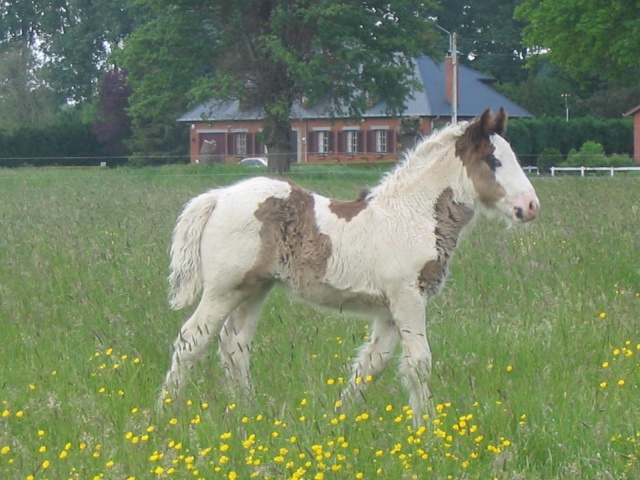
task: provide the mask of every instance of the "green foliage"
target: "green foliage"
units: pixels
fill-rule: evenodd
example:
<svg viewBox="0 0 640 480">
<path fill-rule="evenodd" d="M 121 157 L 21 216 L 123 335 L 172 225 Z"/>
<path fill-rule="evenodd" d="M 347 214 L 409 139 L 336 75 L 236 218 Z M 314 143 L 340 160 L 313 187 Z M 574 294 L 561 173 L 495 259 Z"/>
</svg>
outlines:
<svg viewBox="0 0 640 480">
<path fill-rule="evenodd" d="M 10 133 L 0 133 L 0 167 L 12 167 L 29 165 L 34 166 L 47 166 L 51 165 L 70 166 L 99 165 L 101 161 L 106 161 L 102 147 L 91 130 L 91 126 L 77 122 L 64 122 L 41 127 L 21 127 Z M 110 158 L 107 163 L 111 166 L 125 162 L 127 158 Z"/>
<path fill-rule="evenodd" d="M 37 50 L 42 53 L 40 57 L 44 64 L 43 72 L 50 89 L 55 93 L 60 102 L 68 97 L 78 101 L 89 100 L 94 92 L 95 81 L 101 76 L 102 69 L 110 67 L 109 55 L 119 47 L 126 36 L 133 31 L 138 20 L 144 16 L 137 0 L 116 0 L 102 1 L 80 0 L 20 0 L 0 3 L 0 41 L 17 40 L 23 45 Z"/>
<path fill-rule="evenodd" d="M 542 118 L 512 120 L 509 124 L 506 137 L 512 144 L 514 148 L 525 164 L 530 165 L 535 164 L 535 158 L 547 148 L 555 148 L 563 155 L 567 155 L 572 148 L 579 148 L 586 142 L 591 140 L 602 144 L 607 155 L 625 153 L 629 154 L 633 152 L 633 125 L 630 119 L 607 120 L 590 117 L 577 118 L 567 122 L 563 118 L 555 117 L 540 117 Z"/>
<path fill-rule="evenodd" d="M 52 93 L 44 80 L 42 69 L 32 50 L 17 39 L 0 45 L 0 128 L 10 130 L 22 126 L 44 125 L 54 121 L 57 111 L 56 97 Z"/>
<path fill-rule="evenodd" d="M 436 15 L 438 24 L 450 32 L 458 32 L 458 48 L 461 63 L 488 74 L 498 79 L 501 85 L 506 82 L 517 83 L 528 75 L 523 67 L 527 52 L 522 45 L 521 34 L 522 23 L 514 18 L 514 10 L 521 0 L 509 0 L 498 2 L 489 2 L 485 0 L 448 0 L 441 3 Z M 442 42 L 442 51 L 449 50 L 448 37 L 446 46 Z"/>
<path fill-rule="evenodd" d="M 133 135 L 127 144 L 134 153 L 135 163 L 146 164 L 187 162 L 188 135 L 185 126 L 175 121 L 185 112 L 189 105 L 188 91 L 210 70 L 212 59 L 212 46 L 216 42 L 213 33 L 206 28 L 199 13 L 190 10 L 179 11 L 171 6 L 166 9 L 156 11 L 149 21 L 128 38 L 125 48 L 117 54 L 116 58 L 128 72 L 128 82 L 133 91 L 129 99 L 130 107 L 128 111 L 133 123 Z"/>
<path fill-rule="evenodd" d="M 637 79 L 640 74 L 640 65 L 637 60 L 640 55 L 640 3 L 623 0 L 615 0 L 604 2 L 597 0 L 588 0 L 577 2 L 570 0 L 524 0 L 515 12 L 517 18 L 528 23 L 523 32 L 524 42 L 528 47 L 536 49 L 547 49 L 552 60 L 571 76 L 579 80 L 596 76 L 604 79 L 613 78 L 632 85 L 637 83 Z"/>
<path fill-rule="evenodd" d="M 538 157 L 537 162 L 537 166 L 540 172 L 545 173 L 549 173 L 551 166 L 558 166 L 564 162 L 564 159 L 559 150 L 555 148 L 545 148 Z"/>
<path fill-rule="evenodd" d="M 600 143 L 593 141 L 586 141 L 577 152 L 574 148 L 569 153 L 567 157 L 566 165 L 577 167 L 583 166 L 588 167 L 621 167 L 633 165 L 633 161 L 629 155 L 620 155 L 606 156 L 604 148 Z"/>
<path fill-rule="evenodd" d="M 583 144 L 578 152 L 570 152 L 567 158 L 566 164 L 569 166 L 579 167 L 577 166 L 594 167 L 599 167 L 606 166 L 607 160 L 604 152 L 604 148 L 600 143 L 593 141 L 588 141 Z"/>
</svg>

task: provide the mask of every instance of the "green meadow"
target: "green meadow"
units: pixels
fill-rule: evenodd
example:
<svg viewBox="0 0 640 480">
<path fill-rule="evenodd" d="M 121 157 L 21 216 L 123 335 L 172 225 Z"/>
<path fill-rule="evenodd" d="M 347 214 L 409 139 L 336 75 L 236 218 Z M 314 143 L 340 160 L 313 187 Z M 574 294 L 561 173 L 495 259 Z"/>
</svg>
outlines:
<svg viewBox="0 0 640 480">
<path fill-rule="evenodd" d="M 169 244 L 174 223 L 185 201 L 199 193 L 256 172 L 231 168 L 200 168 L 184 166 L 149 169 L 32 169 L 0 170 L 0 479 L 423 479 L 640 479 L 640 176 L 532 178 L 543 206 L 540 218 L 530 226 L 513 228 L 482 219 L 460 244 L 446 288 L 428 307 L 428 328 L 434 359 L 432 385 L 438 414 L 415 431 L 395 362 L 368 390 L 366 402 L 344 409 L 335 409 L 355 351 L 370 336 L 367 322 L 312 309 L 274 291 L 266 304 L 253 348 L 253 376 L 257 397 L 251 404 L 238 403 L 226 388 L 214 345 L 208 358 L 194 369 L 185 396 L 156 411 L 156 399 L 169 362 L 173 337 L 191 310 L 171 311 L 166 302 Z M 290 179 L 326 195 L 348 199 L 377 182 L 382 172 L 379 168 L 312 167 L 292 171 Z"/>
</svg>

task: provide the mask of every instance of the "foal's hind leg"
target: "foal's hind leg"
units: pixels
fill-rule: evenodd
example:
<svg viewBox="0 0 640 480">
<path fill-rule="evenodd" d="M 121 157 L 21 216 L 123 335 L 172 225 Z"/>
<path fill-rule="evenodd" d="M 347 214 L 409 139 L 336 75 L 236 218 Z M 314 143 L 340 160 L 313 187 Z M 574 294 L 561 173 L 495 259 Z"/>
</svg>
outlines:
<svg viewBox="0 0 640 480">
<path fill-rule="evenodd" d="M 186 373 L 203 354 L 210 343 L 213 336 L 218 335 L 227 316 L 234 309 L 246 298 L 247 294 L 239 291 L 234 291 L 222 296 L 216 296 L 210 291 L 205 290 L 199 305 L 194 313 L 182 327 L 173 345 L 174 351 L 170 368 L 166 376 L 159 402 L 161 406 L 166 396 L 171 397 L 179 394 L 184 386 Z"/>
<path fill-rule="evenodd" d="M 268 286 L 247 299 L 235 309 L 227 319 L 220 333 L 220 340 L 218 352 L 223 366 L 233 387 L 239 391 L 242 398 L 247 399 L 252 398 L 253 390 L 250 375 L 250 352 L 252 340 L 261 314 L 263 303 L 269 291 Z"/>
<path fill-rule="evenodd" d="M 394 353 L 398 340 L 398 334 L 395 326 L 393 322 L 390 318 L 382 317 L 375 320 L 373 327 L 372 337 L 369 342 L 364 345 L 360 350 L 357 358 L 353 364 L 353 373 L 350 381 L 342 396 L 343 401 L 359 400 L 363 399 L 366 383 L 375 378 L 381 373 Z"/>
</svg>

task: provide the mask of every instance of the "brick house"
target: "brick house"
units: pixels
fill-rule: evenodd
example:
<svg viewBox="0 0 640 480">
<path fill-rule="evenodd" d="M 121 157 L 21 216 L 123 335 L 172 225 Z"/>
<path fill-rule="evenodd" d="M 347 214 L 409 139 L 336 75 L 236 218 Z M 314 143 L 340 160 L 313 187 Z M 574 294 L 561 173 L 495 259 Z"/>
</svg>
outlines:
<svg viewBox="0 0 640 480">
<path fill-rule="evenodd" d="M 422 86 L 407 102 L 407 107 L 400 118 L 386 115 L 384 102 L 370 106 L 360 119 L 330 118 L 323 105 L 308 106 L 301 103 L 294 104 L 291 114 L 292 124 L 292 153 L 295 161 L 302 163 L 396 161 L 403 145 L 413 143 L 416 135 L 428 135 L 440 125 L 450 122 L 452 113 L 452 61 L 449 56 L 442 62 L 437 62 L 425 56 L 414 61 L 414 75 Z M 243 108 L 239 101 L 229 102 L 209 101 L 182 115 L 177 121 L 190 124 L 190 160 L 193 164 L 205 150 L 219 162 L 234 163 L 245 157 L 266 155 L 265 148 L 260 139 L 262 112 L 260 108 Z M 458 69 L 458 120 L 467 120 L 476 117 L 488 107 L 496 111 L 503 106 L 512 118 L 531 118 L 531 114 L 502 95 L 492 88 L 493 78 L 462 65 Z M 403 137 L 402 121 L 413 120 L 417 132 Z"/>
<path fill-rule="evenodd" d="M 640 104 L 627 112 L 622 116 L 627 117 L 633 117 L 633 121 L 634 127 L 633 126 L 634 149 L 634 154 L 633 156 L 635 163 L 640 164 Z"/>
</svg>

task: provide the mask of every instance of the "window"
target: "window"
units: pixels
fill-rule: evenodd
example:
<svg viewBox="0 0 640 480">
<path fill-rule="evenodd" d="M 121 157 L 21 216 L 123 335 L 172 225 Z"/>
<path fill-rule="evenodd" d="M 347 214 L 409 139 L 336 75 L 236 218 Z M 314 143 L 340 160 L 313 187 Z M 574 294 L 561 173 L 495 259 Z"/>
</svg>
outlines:
<svg viewBox="0 0 640 480">
<path fill-rule="evenodd" d="M 346 153 L 353 154 L 358 152 L 358 132 L 350 130 L 346 132 Z"/>
<path fill-rule="evenodd" d="M 317 134 L 317 152 L 323 154 L 327 154 L 330 152 L 329 133 L 331 132 L 325 131 L 318 131 Z"/>
<path fill-rule="evenodd" d="M 235 153 L 238 155 L 247 155 L 247 132 L 240 132 L 235 134 Z"/>
<path fill-rule="evenodd" d="M 375 133 L 375 149 L 376 153 L 387 153 L 387 130 L 376 130 Z"/>
</svg>

